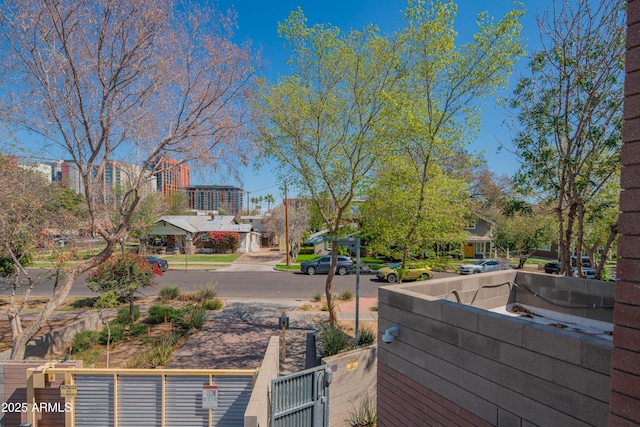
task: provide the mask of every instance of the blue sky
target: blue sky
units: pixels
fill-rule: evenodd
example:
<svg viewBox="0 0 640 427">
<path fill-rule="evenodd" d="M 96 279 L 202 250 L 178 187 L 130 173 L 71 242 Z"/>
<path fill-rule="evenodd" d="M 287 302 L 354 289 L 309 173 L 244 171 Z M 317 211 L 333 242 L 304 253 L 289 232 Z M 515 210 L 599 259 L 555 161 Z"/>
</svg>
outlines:
<svg viewBox="0 0 640 427">
<path fill-rule="evenodd" d="M 403 25 L 401 10 L 406 7 L 406 0 L 326 0 L 322 2 L 307 0 L 280 0 L 271 2 L 248 0 L 219 0 L 218 4 L 222 9 L 233 8 L 237 13 L 238 29 L 236 35 L 238 41 L 251 40 L 254 46 L 261 48 L 265 64 L 261 72 L 271 80 L 288 73 L 286 61 L 288 55 L 277 35 L 277 23 L 285 20 L 290 12 L 300 6 L 308 20 L 308 25 L 327 23 L 337 26 L 343 31 L 361 28 L 370 23 L 377 25 L 383 34 L 390 34 Z M 480 132 L 475 141 L 470 141 L 470 151 L 484 152 L 490 169 L 499 174 L 513 175 L 519 166 L 516 158 L 505 150 L 497 153 L 499 141 L 509 148 L 511 133 L 504 122 L 507 116 L 505 111 L 496 107 L 493 98 L 486 103 Z M 458 0 L 458 15 L 456 23 L 460 43 L 469 41 L 477 27 L 475 21 L 479 12 L 488 11 L 490 15 L 499 18 L 514 7 L 512 0 Z M 271 193 L 278 198 L 281 194 L 280 185 L 272 173 L 270 165 L 266 164 L 258 171 L 248 168 L 242 171 L 244 190 L 251 192 L 251 197 Z M 539 48 L 539 35 L 535 17 L 553 4 L 551 0 L 524 0 L 526 14 L 522 21 L 527 53 Z M 513 88 L 519 72 L 526 72 L 527 58 L 521 58 L 511 79 L 510 88 L 502 92 L 502 96 L 508 96 Z M 208 175 L 207 180 L 213 179 Z"/>
</svg>

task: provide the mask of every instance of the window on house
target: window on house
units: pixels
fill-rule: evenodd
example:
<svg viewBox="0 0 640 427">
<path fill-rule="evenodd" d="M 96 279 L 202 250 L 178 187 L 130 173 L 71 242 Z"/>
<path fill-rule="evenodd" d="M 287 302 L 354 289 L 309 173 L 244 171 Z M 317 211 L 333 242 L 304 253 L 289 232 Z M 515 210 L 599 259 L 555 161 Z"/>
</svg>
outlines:
<svg viewBox="0 0 640 427">
<path fill-rule="evenodd" d="M 476 221 L 474 220 L 469 223 L 468 224 L 465 228 L 468 229 L 476 229 Z"/>
<path fill-rule="evenodd" d="M 209 242 L 209 239 L 207 235 L 206 234 L 202 234 L 200 238 L 201 241 L 204 242 Z"/>
</svg>

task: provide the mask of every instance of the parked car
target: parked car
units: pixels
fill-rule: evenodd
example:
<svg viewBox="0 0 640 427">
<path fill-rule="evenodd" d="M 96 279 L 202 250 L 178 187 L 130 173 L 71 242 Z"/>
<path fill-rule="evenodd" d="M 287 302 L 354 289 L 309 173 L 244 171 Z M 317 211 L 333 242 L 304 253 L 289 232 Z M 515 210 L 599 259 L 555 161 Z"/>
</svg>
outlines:
<svg viewBox="0 0 640 427">
<path fill-rule="evenodd" d="M 311 275 L 318 273 L 327 273 L 329 272 L 331 256 L 324 256 L 320 258 L 312 261 L 308 261 L 301 263 L 301 272 Z M 338 256 L 338 263 L 336 267 L 336 274 L 341 275 L 345 275 L 351 273 L 353 270 L 353 261 L 348 256 Z"/>
<path fill-rule="evenodd" d="M 169 267 L 168 264 L 167 260 L 153 256 L 146 256 L 145 259 L 152 265 L 153 265 L 157 266 L 159 270 L 163 272 L 167 271 Z"/>
<path fill-rule="evenodd" d="M 559 274 L 559 273 L 561 269 L 561 263 L 557 261 L 553 261 L 555 262 L 550 262 L 545 264 L 544 269 L 545 273 L 552 274 Z"/>
<path fill-rule="evenodd" d="M 460 273 L 464 275 L 469 274 L 474 274 L 493 271 L 497 271 L 511 268 L 508 264 L 504 264 L 497 260 L 493 259 L 484 259 L 476 261 L 472 264 L 467 264 L 461 265 L 459 269 Z"/>
<path fill-rule="evenodd" d="M 595 269 L 594 269 L 590 267 L 582 267 L 582 271 L 584 278 L 591 279 L 595 279 Z M 575 277 L 579 277 L 578 270 L 574 266 L 573 271 L 573 276 Z"/>
<path fill-rule="evenodd" d="M 418 265 L 407 265 L 402 278 L 404 280 L 415 280 L 419 279 L 426 280 L 433 278 L 433 273 L 430 267 Z M 386 281 L 390 283 L 397 283 L 399 276 L 397 269 L 401 267 L 403 263 L 396 263 L 382 268 L 377 271 L 377 275 L 378 279 Z"/>
</svg>

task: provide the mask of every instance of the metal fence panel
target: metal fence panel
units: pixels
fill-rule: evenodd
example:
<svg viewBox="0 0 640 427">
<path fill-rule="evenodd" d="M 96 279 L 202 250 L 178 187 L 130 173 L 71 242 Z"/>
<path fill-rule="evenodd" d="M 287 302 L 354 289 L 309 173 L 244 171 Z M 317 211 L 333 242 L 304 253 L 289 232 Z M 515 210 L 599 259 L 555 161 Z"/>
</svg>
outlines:
<svg viewBox="0 0 640 427">
<path fill-rule="evenodd" d="M 253 378 L 245 376 L 221 376 L 219 377 L 214 377 L 214 385 L 219 386 L 219 405 L 218 409 L 213 411 L 214 417 L 214 426 L 227 427 L 244 427 L 244 413 L 248 405 L 251 395 L 253 383 Z"/>
<path fill-rule="evenodd" d="M 298 427 L 302 426 L 319 427 L 328 426 L 328 408 L 329 390 L 328 386 L 331 380 L 331 374 L 326 371 L 326 366 L 321 366 L 272 380 L 272 427 Z"/>
<path fill-rule="evenodd" d="M 75 375 L 75 382 L 78 392 L 75 401 L 75 427 L 112 427 L 114 424 L 114 388 L 113 375 Z"/>
<path fill-rule="evenodd" d="M 162 376 L 158 375 L 153 376 L 149 375 L 118 375 L 118 426 L 129 427 L 162 427 Z"/>
<path fill-rule="evenodd" d="M 203 409 L 202 400 L 202 386 L 210 384 L 209 376 L 196 375 L 190 376 L 168 375 L 166 379 L 166 427 L 209 427 L 209 409 Z"/>
</svg>

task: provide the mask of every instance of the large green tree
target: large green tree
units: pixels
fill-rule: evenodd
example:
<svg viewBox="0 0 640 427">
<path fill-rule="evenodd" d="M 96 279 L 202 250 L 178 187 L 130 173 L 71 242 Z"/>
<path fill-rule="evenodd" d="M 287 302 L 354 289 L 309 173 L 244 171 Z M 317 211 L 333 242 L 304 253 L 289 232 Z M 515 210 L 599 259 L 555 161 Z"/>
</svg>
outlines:
<svg viewBox="0 0 640 427">
<path fill-rule="evenodd" d="M 137 208 L 149 188 L 152 174 L 158 172 L 164 158 L 171 158 L 180 163 L 195 161 L 215 167 L 227 160 L 234 166 L 247 160 L 245 99 L 250 96 L 254 62 L 250 50 L 232 43 L 233 18 L 199 5 L 184 6 L 173 1 L 155 0 L 90 0 L 79 2 L 27 0 L 9 0 L 0 3 L 0 50 L 3 60 L 0 64 L 3 121 L 39 137 L 43 145 L 53 145 L 66 158 L 71 159 L 78 174 L 88 213 L 87 228 L 105 241 L 104 251 L 79 263 L 70 270 L 45 307 L 29 325 L 13 337 L 12 359 L 23 359 L 26 345 L 66 297 L 77 277 L 107 260 L 118 243 L 126 239 Z M 116 170 L 127 184 L 116 198 L 106 176 Z"/>
<path fill-rule="evenodd" d="M 584 219 L 589 216 L 587 209 L 592 201 L 597 201 L 604 188 L 617 177 L 621 139 L 625 38 L 624 1 L 582 0 L 574 2 L 563 0 L 554 5 L 553 11 L 538 17 L 543 49 L 533 55 L 529 64 L 529 75 L 520 80 L 509 105 L 517 114 L 518 131 L 513 141 L 515 152 L 521 159 L 522 165 L 515 182 L 527 195 L 536 194 L 546 201 L 552 201 L 557 218 L 559 250 L 565 274 L 572 274 L 571 257 L 573 250 L 581 253 L 584 240 Z"/>
<path fill-rule="evenodd" d="M 317 209 L 331 236 L 336 236 L 343 218 L 362 182 L 372 169 L 377 159 L 386 150 L 385 135 L 390 125 L 391 116 L 388 112 L 391 94 L 398 79 L 398 46 L 393 40 L 380 36 L 376 27 L 370 26 L 360 31 L 341 32 L 338 28 L 325 25 L 308 26 L 303 12 L 299 10 L 291 13 L 284 23 L 279 24 L 278 32 L 291 54 L 289 62 L 292 73 L 273 83 L 262 82 L 260 101 L 254 111 L 261 119 L 256 127 L 257 135 L 265 154 L 276 161 L 281 178 L 307 196 Z M 337 263 L 337 252 L 333 251 L 325 288 L 331 323 L 336 321 L 333 299 L 332 283 Z"/>
<path fill-rule="evenodd" d="M 477 134 L 481 102 L 506 84 L 515 62 L 522 53 L 519 19 L 523 12 L 515 9 L 496 22 L 484 13 L 478 17 L 478 29 L 471 43 L 456 44 L 456 32 L 453 27 L 458 7 L 453 2 L 439 1 L 430 2 L 412 1 L 405 12 L 407 27 L 399 34 L 404 73 L 395 98 L 394 120 L 391 127 L 396 149 L 389 158 L 382 158 L 375 184 L 368 197 L 368 207 L 362 207 L 366 212 L 368 235 L 376 236 L 380 242 L 387 245 L 394 243 L 401 250 L 403 263 L 407 261 L 408 254 L 422 248 L 428 248 L 437 243 L 455 243 L 461 241 L 469 195 L 469 187 L 460 179 L 462 171 L 469 165 L 469 156 L 465 156 L 466 144 Z"/>
</svg>

